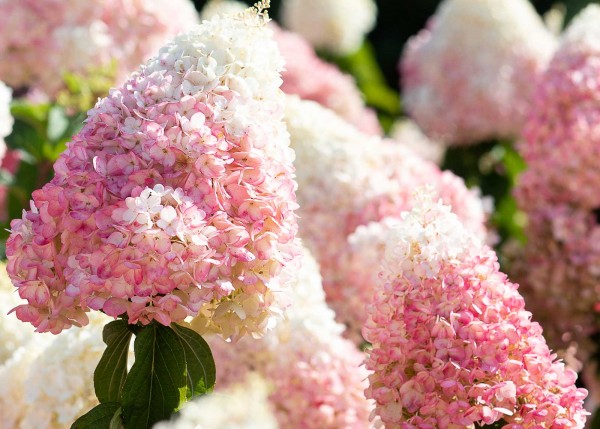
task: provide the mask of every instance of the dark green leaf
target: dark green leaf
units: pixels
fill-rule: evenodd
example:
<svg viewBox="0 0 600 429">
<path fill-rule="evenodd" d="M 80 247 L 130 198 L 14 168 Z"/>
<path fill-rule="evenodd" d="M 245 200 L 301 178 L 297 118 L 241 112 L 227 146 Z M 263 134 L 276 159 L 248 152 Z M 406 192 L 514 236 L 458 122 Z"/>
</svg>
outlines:
<svg viewBox="0 0 600 429">
<path fill-rule="evenodd" d="M 120 402 L 121 398 L 121 392 L 127 376 L 127 361 L 129 346 L 132 334 L 128 327 L 128 323 L 124 320 L 116 320 L 104 326 L 103 335 L 103 339 L 107 346 L 97 367 L 94 373 L 94 385 L 96 394 L 100 402 Z"/>
<path fill-rule="evenodd" d="M 191 396 L 201 394 L 211 387 L 214 382 L 214 363 L 211 355 L 204 350 L 205 345 L 199 342 L 194 336 L 184 329 L 175 330 L 170 327 L 165 327 L 155 322 L 140 329 L 134 342 L 135 362 L 128 376 L 122 391 L 123 418 L 126 429 L 140 429 L 150 427 L 158 421 L 167 419 Z M 190 347 L 200 347 L 199 351 L 191 351 Z M 207 380 L 197 380 L 198 376 L 207 377 Z"/>
<path fill-rule="evenodd" d="M 183 348 L 185 355 L 187 383 L 186 400 L 189 400 L 194 397 L 206 393 L 211 390 L 215 383 L 216 377 L 216 372 L 214 360 L 209 346 L 203 338 L 197 333 L 191 329 L 174 324 L 170 325 L 178 337 Z"/>
<path fill-rule="evenodd" d="M 113 417 L 119 413 L 121 405 L 119 403 L 111 402 L 106 402 L 98 405 L 75 421 L 71 426 L 71 429 L 111 429 Z"/>
</svg>

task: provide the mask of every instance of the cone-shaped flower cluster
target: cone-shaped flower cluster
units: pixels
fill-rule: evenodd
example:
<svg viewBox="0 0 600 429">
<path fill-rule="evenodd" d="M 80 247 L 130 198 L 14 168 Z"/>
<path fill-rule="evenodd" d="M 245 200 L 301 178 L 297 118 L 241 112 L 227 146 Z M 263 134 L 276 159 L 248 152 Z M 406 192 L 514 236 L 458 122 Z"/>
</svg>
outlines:
<svg viewBox="0 0 600 429">
<path fill-rule="evenodd" d="M 586 413 L 582 406 L 587 391 L 575 387 L 576 374 L 555 358 L 546 344 L 540 326 L 531 320 L 531 314 L 524 309 L 524 301 L 513 284 L 500 271 L 495 253 L 464 228 L 448 206 L 433 202 L 431 193 L 424 192 L 413 210 L 405 214 L 400 224 L 388 236 L 381 284 L 369 309 L 369 319 L 364 330 L 365 338 L 373 344 L 366 367 L 373 371 L 367 396 L 377 401 L 377 412 L 388 429 L 413 427 L 428 428 L 467 427 L 475 423 L 482 425 L 498 424 L 506 428 L 584 428 Z"/>
<path fill-rule="evenodd" d="M 150 2 L 143 0 L 46 0 L 41 2 L 36 0 L 5 0 L 0 3 L 0 26 L 2 33 L 0 40 L 0 79 L 14 87 L 26 86 L 37 88 L 52 96 L 63 87 L 64 73 L 88 73 L 95 68 L 110 67 L 113 61 L 117 62 L 119 81 L 151 56 L 169 38 L 194 26 L 198 21 L 196 12 L 192 2 L 188 0 L 154 0 Z"/>
<path fill-rule="evenodd" d="M 497 137 L 509 137 L 517 135 L 528 111 L 534 81 L 544 69 L 555 47 L 555 40 L 527 0 L 444 0 L 431 20 L 428 28 L 423 30 L 407 44 L 401 63 L 403 102 L 410 115 L 429 136 L 454 144 L 466 144 Z"/>
<path fill-rule="evenodd" d="M 600 7 L 592 4 L 573 20 L 563 37 L 559 48 L 535 90 L 534 104 L 523 132 L 523 140 L 519 147 L 528 165 L 515 191 L 518 202 L 529 218 L 528 239 L 522 266 L 517 267 L 526 298 L 541 305 L 531 308 L 550 336 L 549 340 L 554 347 L 566 348 L 573 339 L 580 344 L 580 358 L 585 359 L 590 351 L 587 342 L 590 334 L 599 332 L 598 315 L 594 309 L 600 299 L 600 181 L 600 35 Z"/>
<path fill-rule="evenodd" d="M 352 76 L 342 73 L 336 66 L 325 61 L 318 57 L 315 51 L 305 39 L 301 36 L 283 29 L 272 21 L 270 25 L 281 53 L 285 60 L 285 69 L 282 73 L 283 83 L 281 89 L 287 94 L 294 94 L 303 99 L 312 100 L 332 110 L 365 134 L 383 134 L 374 110 L 366 107 L 361 94 Z M 211 0 L 202 11 L 202 17 L 211 17 L 217 14 L 228 14 L 245 7 L 241 2 L 226 0 Z M 320 77 L 315 80 L 314 76 Z"/>
<path fill-rule="evenodd" d="M 282 117 L 283 105 L 279 72 L 283 62 L 263 16 L 250 9 L 242 15 L 207 21 L 193 31 L 177 37 L 118 89 L 113 90 L 89 112 L 87 122 L 55 164 L 55 179 L 34 193 L 30 211 L 11 223 L 12 233 L 7 244 L 8 270 L 22 298 L 29 302 L 16 308 L 17 317 L 36 326 L 38 330 L 56 333 L 73 325 L 86 324 L 86 311 L 101 310 L 114 318 L 125 313 L 130 323 L 148 324 L 152 319 L 166 325 L 201 313 L 212 330 L 228 337 L 263 331 L 272 321 L 274 293 L 286 287 L 278 275 L 282 267 L 300 253 L 295 243 L 296 223 L 292 156 Z"/>
<path fill-rule="evenodd" d="M 283 0 L 282 5 L 282 21 L 285 27 L 301 35 L 317 49 L 324 50 L 340 55 L 351 53 L 357 50 L 361 45 L 367 33 L 374 27 L 378 8 L 373 0 Z"/>
<path fill-rule="evenodd" d="M 242 381 L 250 371 L 257 371 L 273 385 L 273 390 L 269 397 L 281 428 L 330 429 L 364 429 L 369 427 L 369 417 L 373 405 L 363 396 L 368 374 L 362 364 L 365 356 L 348 340 L 342 338 L 343 326 L 335 322 L 333 311 L 327 306 L 316 261 L 306 251 L 297 284 L 294 288 L 294 300 L 286 314 L 286 320 L 262 339 L 244 338 L 234 344 L 226 343 L 217 338 L 208 341 L 218 364 L 217 369 L 217 388 L 226 388 Z"/>
<path fill-rule="evenodd" d="M 372 277 L 372 267 L 353 259 L 346 239 L 359 226 L 388 217 L 399 217 L 400 213 L 412 207 L 414 188 L 430 182 L 445 203 L 452 205 L 454 211 L 468 227 L 481 237 L 486 235 L 483 203 L 476 193 L 468 190 L 461 179 L 448 172 L 441 172 L 437 166 L 418 157 L 404 146 L 362 134 L 339 117 L 315 103 L 288 97 L 286 119 L 296 157 L 295 163 L 299 185 L 298 198 L 300 205 L 300 233 L 308 246 L 321 264 L 327 298 L 338 315 L 338 320 L 356 328 L 348 332 L 358 334 L 365 318 L 364 304 L 372 294 L 373 282 L 362 283 L 361 279 Z M 363 275 L 356 275 L 359 270 L 368 271 Z"/>
</svg>

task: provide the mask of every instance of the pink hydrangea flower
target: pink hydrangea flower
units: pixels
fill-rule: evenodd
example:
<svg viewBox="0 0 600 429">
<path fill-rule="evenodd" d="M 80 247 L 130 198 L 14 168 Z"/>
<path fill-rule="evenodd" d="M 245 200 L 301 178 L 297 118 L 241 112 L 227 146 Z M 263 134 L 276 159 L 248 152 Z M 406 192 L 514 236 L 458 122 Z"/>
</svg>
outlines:
<svg viewBox="0 0 600 429">
<path fill-rule="evenodd" d="M 235 343 L 227 343 L 219 338 L 208 338 L 215 358 L 219 363 L 217 370 L 217 393 L 243 381 L 251 372 L 257 372 L 274 386 L 269 398 L 280 428 L 330 429 L 365 429 L 369 427 L 369 416 L 374 405 L 365 398 L 363 391 L 367 386 L 366 380 L 368 373 L 363 365 L 364 355 L 353 343 L 341 337 L 344 327 L 336 322 L 334 312 L 327 306 L 316 261 L 305 251 L 301 268 L 296 270 L 296 283 L 293 289 L 293 302 L 287 310 L 285 320 L 263 338 L 257 339 L 246 337 Z"/>
<path fill-rule="evenodd" d="M 516 429 L 547 427 L 560 428 L 584 428 L 587 413 L 582 407 L 587 390 L 575 388 L 576 375 L 551 353 L 542 335 L 541 326 L 533 322 L 515 285 L 500 271 L 495 253 L 465 228 L 447 206 L 431 201 L 433 195 L 424 193 L 411 212 L 406 213 L 396 229 L 389 233 L 379 287 L 369 308 L 369 319 L 363 331 L 365 338 L 374 345 L 365 364 L 372 373 L 366 395 L 376 401 L 376 412 L 387 428 L 443 428 L 498 424 L 502 427 Z"/>
<path fill-rule="evenodd" d="M 87 73 L 95 69 L 108 66 L 115 60 L 118 68 L 117 84 L 164 44 L 165 40 L 198 24 L 198 18 L 192 2 L 188 0 L 155 0 L 150 2 L 142 0 L 46 0 L 42 2 L 34 0 L 8 0 L 0 3 L 0 26 L 3 30 L 0 39 L 0 55 L 3 59 L 0 69 L 0 79 L 14 87 L 26 86 L 40 89 L 52 96 L 64 86 L 63 77 L 65 73 Z"/>
<path fill-rule="evenodd" d="M 449 172 L 443 172 L 434 164 L 418 157 L 404 146 L 361 133 L 334 113 L 314 103 L 288 97 L 287 122 L 296 156 L 295 162 L 299 184 L 298 197 L 300 205 L 300 234 L 321 265 L 327 299 L 338 315 L 338 320 L 351 328 L 347 332 L 360 342 L 360 330 L 366 317 L 364 304 L 372 294 L 373 281 L 362 281 L 373 276 L 372 266 L 361 260 L 348 243 L 348 238 L 359 226 L 387 218 L 397 218 L 414 204 L 413 192 L 416 187 L 429 183 L 434 186 L 438 196 L 446 203 L 452 205 L 453 210 L 470 229 L 483 238 L 486 234 L 486 215 L 482 201 L 477 192 L 468 190 L 461 179 Z"/>
<path fill-rule="evenodd" d="M 551 344 L 556 348 L 567 349 L 574 343 L 578 346 L 577 357 L 585 361 L 595 347 L 590 340 L 590 335 L 599 332 L 597 305 L 600 300 L 600 211 L 600 194 L 597 189 L 600 181 L 600 109 L 598 102 L 600 95 L 600 6 L 591 4 L 574 19 L 562 37 L 560 45 L 547 70 L 535 88 L 533 107 L 526 123 L 519 148 L 527 163 L 528 168 L 521 177 L 515 192 L 518 203 L 528 216 L 527 243 L 524 253 L 515 258 L 514 271 L 523 287 L 523 295 L 535 305 L 532 309 L 548 333 Z"/>
<path fill-rule="evenodd" d="M 281 309 L 274 305 L 275 295 L 288 286 L 278 274 L 297 255 L 293 157 L 283 119 L 283 96 L 279 88 L 282 59 L 262 16 L 250 10 L 242 15 L 207 21 L 193 31 L 177 37 L 123 84 L 89 111 L 87 122 L 55 164 L 55 179 L 34 193 L 30 211 L 11 223 L 12 232 L 7 244 L 8 270 L 20 294 L 28 303 L 15 308 L 19 319 L 32 323 L 40 331 L 59 332 L 66 328 L 87 323 L 86 312 L 98 309 L 113 317 L 125 314 L 130 323 L 148 324 L 152 319 L 166 325 L 200 313 L 209 329 L 230 338 L 264 331 Z"/>
<path fill-rule="evenodd" d="M 511 137 L 518 134 L 529 108 L 534 82 L 543 71 L 554 50 L 555 40 L 527 0 L 444 0 L 427 27 L 409 41 L 401 59 L 401 68 L 404 105 L 410 115 L 429 136 L 453 144 L 466 144 L 497 137 Z"/>
</svg>

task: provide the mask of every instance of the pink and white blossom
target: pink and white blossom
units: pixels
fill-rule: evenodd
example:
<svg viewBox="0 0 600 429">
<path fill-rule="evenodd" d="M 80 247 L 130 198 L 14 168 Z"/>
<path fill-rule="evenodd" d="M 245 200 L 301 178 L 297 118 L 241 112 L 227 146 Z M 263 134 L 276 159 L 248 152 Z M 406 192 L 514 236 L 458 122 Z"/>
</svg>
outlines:
<svg viewBox="0 0 600 429">
<path fill-rule="evenodd" d="M 66 73 L 87 74 L 101 68 L 110 67 L 114 60 L 117 67 L 116 85 L 132 72 L 170 38 L 182 31 L 189 30 L 199 22 L 192 2 L 188 0 L 154 0 L 150 2 L 142 0 L 48 0 L 41 2 L 34 0 L 5 0 L 0 3 L 0 26 L 3 30 L 0 39 L 0 55 L 3 59 L 0 69 L 0 79 L 14 87 L 27 87 L 41 90 L 51 97 L 64 87 L 63 77 Z"/>
<path fill-rule="evenodd" d="M 199 314 L 205 319 L 206 329 L 230 337 L 262 334 L 281 312 L 274 295 L 285 295 L 287 284 L 279 272 L 297 256 L 295 202 L 292 157 L 283 119 L 283 95 L 279 89 L 283 62 L 263 16 L 252 9 L 234 17 L 215 17 L 188 33 L 178 36 L 89 112 L 85 127 L 74 137 L 55 165 L 55 179 L 33 194 L 30 210 L 11 223 L 12 232 L 7 244 L 8 271 L 21 297 L 28 302 L 15 308 L 18 319 L 32 323 L 40 331 L 57 333 L 74 325 L 86 325 L 88 311 L 100 310 L 113 317 L 125 315 L 130 323 L 149 324 L 153 319 L 165 325 Z"/>
<path fill-rule="evenodd" d="M 467 144 L 499 137 L 513 137 L 518 135 L 530 107 L 534 82 L 544 70 L 555 48 L 555 38 L 545 27 L 541 19 L 527 0 L 444 0 L 425 28 L 407 43 L 400 64 L 403 104 L 409 114 L 428 136 L 452 144 Z"/>
<path fill-rule="evenodd" d="M 543 337 L 541 327 L 532 320 L 517 289 L 500 270 L 495 253 L 465 228 L 448 207 L 431 199 L 435 196 L 426 192 L 419 196 L 413 209 L 403 215 L 402 220 L 389 234 L 377 292 L 368 308 L 369 318 L 362 333 L 372 345 L 366 364 L 372 373 L 366 395 L 376 401 L 376 413 L 388 429 L 414 427 L 464 427 L 496 424 L 506 428 L 536 428 L 543 427 L 584 428 L 587 413 L 582 406 L 588 391 L 575 387 L 576 373 L 567 367 L 552 354 Z"/>
</svg>

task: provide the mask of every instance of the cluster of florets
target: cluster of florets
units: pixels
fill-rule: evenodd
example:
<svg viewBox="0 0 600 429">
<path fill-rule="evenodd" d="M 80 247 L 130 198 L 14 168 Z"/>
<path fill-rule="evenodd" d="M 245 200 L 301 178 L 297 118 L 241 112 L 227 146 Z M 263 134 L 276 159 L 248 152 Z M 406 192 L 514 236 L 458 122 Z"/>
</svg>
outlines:
<svg viewBox="0 0 600 429">
<path fill-rule="evenodd" d="M 152 429 L 213 429 L 217 428 L 238 429 L 280 429 L 268 398 L 268 394 L 272 388 L 264 378 L 256 374 L 251 374 L 242 381 L 216 394 L 204 396 L 186 404 L 174 421 L 157 423 Z"/>
<path fill-rule="evenodd" d="M 281 5 L 282 9 L 281 16 L 285 27 L 301 35 L 317 49 L 329 51 L 335 54 L 342 55 L 354 52 L 360 47 L 366 34 L 372 30 L 376 22 L 377 8 L 374 0 L 284 0 Z"/>
<path fill-rule="evenodd" d="M 497 137 L 510 137 L 518 134 L 529 109 L 533 83 L 544 69 L 555 47 L 555 40 L 527 0 L 447 0 L 442 3 L 426 28 L 408 42 L 401 63 L 403 102 L 410 115 L 429 136 L 454 144 L 466 144 Z"/>
<path fill-rule="evenodd" d="M 14 353 L 17 349 L 28 342 L 33 337 L 34 331 L 32 327 L 19 321 L 13 316 L 6 316 L 10 310 L 21 303 L 18 295 L 14 293 L 14 288 L 6 272 L 6 266 L 3 262 L 0 266 L 0 365 L 6 362 Z"/>
<path fill-rule="evenodd" d="M 192 2 L 188 0 L 157 0 L 149 2 L 142 0 L 90 0 L 86 1 L 70 0 L 7 0 L 0 3 L 0 26 L 3 30 L 0 42 L 0 55 L 3 59 L 0 69 L 0 79 L 14 87 L 34 87 L 52 96 L 64 86 L 63 78 L 65 73 L 87 74 L 95 69 L 112 66 L 113 61 L 117 63 L 117 83 L 140 64 L 149 58 L 167 39 L 182 31 L 186 31 L 199 22 Z"/>
<path fill-rule="evenodd" d="M 363 429 L 368 427 L 372 405 L 364 396 L 363 391 L 366 387 L 367 372 L 362 365 L 364 354 L 357 349 L 355 345 L 341 336 L 344 327 L 336 322 L 334 312 L 327 306 L 317 263 L 306 251 L 296 284 L 293 289 L 293 301 L 286 313 L 286 319 L 262 339 L 244 338 L 233 344 L 224 342 L 218 338 L 208 339 L 217 363 L 217 388 L 226 388 L 244 380 L 248 373 L 256 371 L 274 386 L 269 398 L 281 428 L 333 429 L 350 428 Z"/>
<path fill-rule="evenodd" d="M 283 120 L 283 96 L 279 88 L 282 60 L 262 16 L 250 10 L 240 16 L 208 20 L 191 32 L 177 37 L 128 80 L 90 111 L 84 128 L 73 139 L 55 165 L 55 179 L 34 193 L 30 211 L 11 223 L 12 233 L 7 244 L 8 270 L 21 296 L 29 302 L 16 308 L 18 318 L 32 323 L 40 331 L 58 332 L 72 325 L 86 324 L 86 311 L 100 310 L 113 317 L 125 315 L 130 323 L 148 324 L 152 319 L 166 325 L 202 313 L 209 329 L 229 337 L 262 332 L 281 309 L 273 307 L 275 293 L 287 285 L 279 276 L 281 269 L 297 255 L 295 204 L 292 157 Z"/>
<path fill-rule="evenodd" d="M 0 367 L 0 427 L 4 429 L 25 429 L 34 428 L 61 429 L 67 427 L 76 419 L 98 403 L 90 380 L 106 346 L 102 339 L 102 328 L 110 319 L 103 315 L 96 313 L 91 319 L 90 325 L 84 329 L 64 332 L 57 336 L 47 335 L 40 336 L 18 348 L 10 359 Z M 64 369 L 65 362 L 69 362 L 68 370 Z"/>
<path fill-rule="evenodd" d="M 447 146 L 443 142 L 429 138 L 425 134 L 412 120 L 406 118 L 395 121 L 389 135 L 392 140 L 410 149 L 417 155 L 438 165 L 442 164 L 446 151 Z"/>
<path fill-rule="evenodd" d="M 565 348 L 573 341 L 579 343 L 579 358 L 586 359 L 590 350 L 589 335 L 600 330 L 597 305 L 600 300 L 600 211 L 600 194 L 597 188 L 600 183 L 600 108 L 597 103 L 600 95 L 600 6 L 591 5 L 575 18 L 564 34 L 559 48 L 535 90 L 532 109 L 523 131 L 523 139 L 519 147 L 527 163 L 527 169 L 521 177 L 515 193 L 520 207 L 527 213 L 529 220 L 527 230 L 528 240 L 525 252 L 516 262 L 516 269 L 526 298 L 541 303 L 532 310 L 549 334 L 549 340 L 554 347 Z"/>
<path fill-rule="evenodd" d="M 434 164 L 418 157 L 404 146 L 362 134 L 333 113 L 314 103 L 289 97 L 286 118 L 296 156 L 295 162 L 299 184 L 298 197 L 300 205 L 300 233 L 321 264 L 328 301 L 338 315 L 338 320 L 352 327 L 348 333 L 359 335 L 361 325 L 365 318 L 364 307 L 357 301 L 371 297 L 373 282 L 360 280 L 373 277 L 372 267 L 356 258 L 347 240 L 357 227 L 389 217 L 398 218 L 401 212 L 412 207 L 414 188 L 431 182 L 439 197 L 452 206 L 453 210 L 470 229 L 482 237 L 486 235 L 484 206 L 477 193 L 468 190 L 461 179 L 448 172 L 443 172 Z M 364 269 L 365 275 L 357 274 Z"/>
<path fill-rule="evenodd" d="M 449 207 L 432 201 L 431 195 L 425 194 L 389 235 L 386 250 L 380 286 L 369 309 L 369 319 L 363 331 L 365 338 L 374 345 L 365 364 L 372 372 L 367 396 L 377 401 L 376 411 L 387 428 L 424 427 L 468 427 L 474 424 L 491 425 L 515 429 L 545 427 L 584 428 L 586 413 L 582 406 L 587 391 L 575 387 L 576 374 L 551 354 L 538 324 L 531 321 L 531 313 L 524 310 L 524 301 L 513 284 L 500 272 L 496 255 L 465 229 Z"/>
<path fill-rule="evenodd" d="M 303 99 L 312 100 L 334 111 L 358 129 L 367 134 L 383 134 L 374 110 L 366 107 L 362 96 L 352 76 L 342 73 L 336 66 L 321 59 L 307 41 L 300 35 L 282 29 L 272 21 L 270 25 L 281 53 L 285 60 L 285 69 L 282 73 L 283 82 L 281 89 L 287 94 L 294 94 Z M 211 0 L 202 11 L 202 17 L 211 17 L 215 15 L 232 13 L 245 7 L 241 2 L 227 0 Z"/>
</svg>

